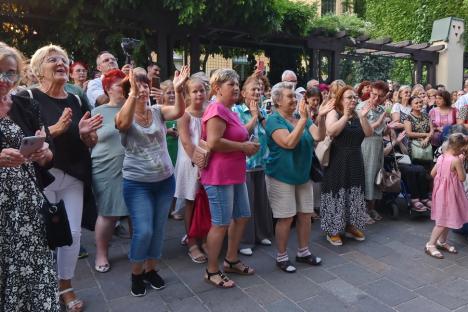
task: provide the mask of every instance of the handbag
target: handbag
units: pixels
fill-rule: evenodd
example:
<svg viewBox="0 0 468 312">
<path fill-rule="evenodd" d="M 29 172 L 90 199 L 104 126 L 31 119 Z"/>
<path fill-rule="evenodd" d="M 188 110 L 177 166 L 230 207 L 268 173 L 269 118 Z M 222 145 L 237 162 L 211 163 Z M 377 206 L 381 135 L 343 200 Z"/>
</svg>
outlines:
<svg viewBox="0 0 468 312">
<path fill-rule="evenodd" d="M 324 140 L 319 142 L 317 145 L 315 149 L 315 153 L 319 162 L 321 166 L 326 167 L 329 165 L 329 160 L 331 145 L 333 141 L 333 140 L 330 136 L 326 136 Z"/>
<path fill-rule="evenodd" d="M 394 148 L 391 139 L 390 135 L 390 142 L 392 146 L 392 152 L 394 159 L 393 163 L 393 167 L 389 172 L 384 168 L 382 168 L 378 171 L 375 179 L 375 183 L 382 192 L 387 193 L 401 193 L 401 173 L 399 170 Z"/>
<path fill-rule="evenodd" d="M 211 152 L 206 141 L 202 139 L 200 139 L 198 145 L 196 145 L 191 158 L 192 162 L 192 164 L 197 166 L 199 169 L 203 169 L 207 167 L 208 165 Z"/>
<path fill-rule="evenodd" d="M 55 250 L 57 247 L 68 246 L 72 245 L 73 241 L 68 218 L 63 200 L 61 200 L 57 203 L 51 203 L 36 182 L 25 165 L 23 167 L 29 177 L 34 183 L 44 199 L 42 207 L 40 211 L 44 218 L 47 243 L 51 250 Z"/>
<path fill-rule="evenodd" d="M 194 204 L 193 213 L 188 233 L 188 238 L 199 238 L 201 239 L 206 237 L 211 227 L 211 216 L 208 197 L 204 188 L 201 184 L 195 196 Z"/>
<path fill-rule="evenodd" d="M 322 182 L 323 178 L 323 171 L 317 158 L 315 154 L 314 154 L 312 159 L 312 163 L 310 173 L 310 178 L 312 181 L 317 183 Z"/>
<path fill-rule="evenodd" d="M 426 161 L 432 161 L 433 159 L 433 154 L 432 145 L 428 144 L 426 147 L 422 147 L 421 143 L 419 141 L 413 140 L 411 143 L 411 157 L 413 160 Z"/>
</svg>

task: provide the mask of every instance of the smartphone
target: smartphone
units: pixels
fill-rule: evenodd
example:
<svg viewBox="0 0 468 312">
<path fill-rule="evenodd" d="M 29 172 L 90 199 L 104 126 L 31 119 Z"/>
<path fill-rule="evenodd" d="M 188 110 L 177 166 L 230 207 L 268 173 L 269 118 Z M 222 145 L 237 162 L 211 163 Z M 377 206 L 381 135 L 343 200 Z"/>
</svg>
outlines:
<svg viewBox="0 0 468 312">
<path fill-rule="evenodd" d="M 155 76 L 153 78 L 152 76 L 151 83 L 151 87 L 155 88 L 160 89 L 160 78 Z"/>
<path fill-rule="evenodd" d="M 28 158 L 34 152 L 42 147 L 44 142 L 45 142 L 45 137 L 43 136 L 30 136 L 28 137 L 24 137 L 21 144 L 20 148 L 20 152 L 24 157 Z"/>
<path fill-rule="evenodd" d="M 251 134 L 249 140 L 251 142 L 257 143 L 258 141 L 257 137 L 253 134 Z"/>
</svg>

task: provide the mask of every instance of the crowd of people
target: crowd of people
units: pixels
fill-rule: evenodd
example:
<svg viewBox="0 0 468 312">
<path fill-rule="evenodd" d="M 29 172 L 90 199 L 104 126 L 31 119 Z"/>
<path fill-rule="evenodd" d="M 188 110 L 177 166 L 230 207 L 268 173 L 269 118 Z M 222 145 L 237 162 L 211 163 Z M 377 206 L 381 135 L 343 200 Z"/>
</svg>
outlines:
<svg viewBox="0 0 468 312">
<path fill-rule="evenodd" d="M 172 78 L 161 83 L 158 64 L 152 63 L 145 68 L 125 64 L 120 70 L 115 56 L 106 50 L 96 57 L 97 77 L 89 77 L 86 64 L 78 61 L 71 62 L 66 51 L 57 45 L 41 46 L 28 61 L 14 48 L 0 42 L 0 307 L 5 311 L 59 311 L 59 300 L 69 312 L 84 311 L 85 303 L 75 295 L 72 285 L 79 252 L 82 227 L 94 230 L 96 246 L 95 271 L 106 274 L 112 268 L 108 250 L 115 227 L 121 222 L 128 222 L 131 240 L 128 256 L 131 263 L 131 296 L 146 295 L 147 287 L 162 289 L 166 284 L 159 271 L 168 216 L 184 221 L 187 234 L 191 233 L 200 198 L 206 196 L 211 226 L 202 236 L 185 235 L 181 240 L 192 262 L 206 265 L 203 279 L 217 287 L 230 288 L 236 285 L 228 274 L 254 275 L 256 270 L 239 259 L 239 254 L 253 256 L 257 244 L 270 246 L 275 239 L 277 268 L 287 273 L 296 273 L 295 261 L 314 266 L 322 264 L 322 258 L 310 250 L 311 220 L 318 220 L 329 244 L 341 246 L 346 238 L 364 242 L 366 225 L 380 221 L 389 196 L 392 201 L 404 192 L 410 212 L 430 215 L 436 224 L 424 251 L 432 257 L 443 258 L 441 251 L 456 253 L 456 249 L 447 242 L 448 229 L 458 229 L 468 222 L 468 202 L 465 158 L 468 152 L 468 79 L 463 89 L 449 93 L 444 86 L 402 86 L 382 81 L 364 81 L 353 87 L 338 79 L 328 85 L 313 79 L 304 87 L 299 86 L 294 71 L 285 70 L 279 83 L 272 86 L 263 72 L 258 70 L 241 83 L 239 76 L 233 69 L 218 69 L 209 76 L 202 72 L 193 73 L 184 65 Z M 47 247 L 46 230 L 41 213 L 45 197 L 52 203 L 64 201 L 73 243 L 52 251 Z M 388 195 L 376 180 L 392 169 L 401 175 L 401 191 Z M 44 137 L 43 144 L 27 156 L 23 149 L 24 137 Z M 298 247 L 293 261 L 289 258 L 288 245 L 292 226 L 297 230 Z M 227 235 L 227 249 L 221 269 L 218 261 Z M 195 165 L 193 157 L 197 152 L 204 155 L 204 165 Z"/>
</svg>

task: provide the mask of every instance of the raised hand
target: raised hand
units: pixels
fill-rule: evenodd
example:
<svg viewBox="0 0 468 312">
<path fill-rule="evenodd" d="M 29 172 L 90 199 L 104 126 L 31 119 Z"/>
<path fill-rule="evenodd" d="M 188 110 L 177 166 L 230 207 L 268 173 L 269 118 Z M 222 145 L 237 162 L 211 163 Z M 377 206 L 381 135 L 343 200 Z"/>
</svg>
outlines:
<svg viewBox="0 0 468 312">
<path fill-rule="evenodd" d="M 129 74 L 133 68 L 134 67 L 130 64 L 126 64 L 122 67 L 121 71 L 127 75 L 129 75 Z"/>
<path fill-rule="evenodd" d="M 369 112 L 372 108 L 372 105 L 368 103 L 366 103 L 362 108 L 359 113 L 359 117 L 362 118 L 367 117 L 367 116 Z"/>
<path fill-rule="evenodd" d="M 139 93 L 139 87 L 136 81 L 134 71 L 133 73 L 133 69 L 130 69 L 128 76 L 129 76 L 130 88 L 130 92 L 133 96 L 137 97 Z"/>
<path fill-rule="evenodd" d="M 304 97 L 303 97 L 300 102 L 299 105 L 299 109 L 298 109 L 300 116 L 301 119 L 307 119 L 309 116 L 309 109 Z"/>
<path fill-rule="evenodd" d="M 55 125 L 58 129 L 60 133 L 63 133 L 67 131 L 72 121 L 72 109 L 68 107 L 66 107 L 62 113 L 62 114 L 58 121 Z"/>
<path fill-rule="evenodd" d="M 87 135 L 93 132 L 102 127 L 103 117 L 100 113 L 94 116 L 90 117 L 90 113 L 86 112 L 81 119 L 79 123 L 79 131 L 81 135 Z"/>
<path fill-rule="evenodd" d="M 402 133 L 401 131 L 396 139 L 397 142 L 400 143 L 401 143 L 406 136 L 406 131 L 402 131 Z"/>
<path fill-rule="evenodd" d="M 176 92 L 182 92 L 183 90 L 184 85 L 189 76 L 190 72 L 189 66 L 185 65 L 183 66 L 182 67 L 180 73 L 177 71 L 176 70 L 175 75 L 173 81 L 174 88 Z"/>
<path fill-rule="evenodd" d="M 336 100 L 332 99 L 323 104 L 319 107 L 318 114 L 319 116 L 323 116 L 327 114 L 332 110 L 335 108 L 335 101 Z"/>
<path fill-rule="evenodd" d="M 255 100 L 251 100 L 249 103 L 249 109 L 252 116 L 257 116 L 259 112 L 258 110 L 258 106 L 256 101 Z"/>
<path fill-rule="evenodd" d="M 162 90 L 155 87 L 152 87 L 150 91 L 150 97 L 155 98 L 157 103 L 161 103 L 162 102 L 162 98 L 163 92 Z"/>
</svg>

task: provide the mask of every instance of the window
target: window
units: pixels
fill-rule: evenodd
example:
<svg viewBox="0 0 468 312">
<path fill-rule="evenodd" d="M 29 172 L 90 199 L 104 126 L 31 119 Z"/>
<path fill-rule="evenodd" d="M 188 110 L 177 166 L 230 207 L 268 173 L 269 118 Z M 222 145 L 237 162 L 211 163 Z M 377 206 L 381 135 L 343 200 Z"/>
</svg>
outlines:
<svg viewBox="0 0 468 312">
<path fill-rule="evenodd" d="M 332 13 L 335 14 L 336 12 L 336 0 L 322 0 L 321 3 L 321 14 L 324 15 L 328 13 Z"/>
</svg>

